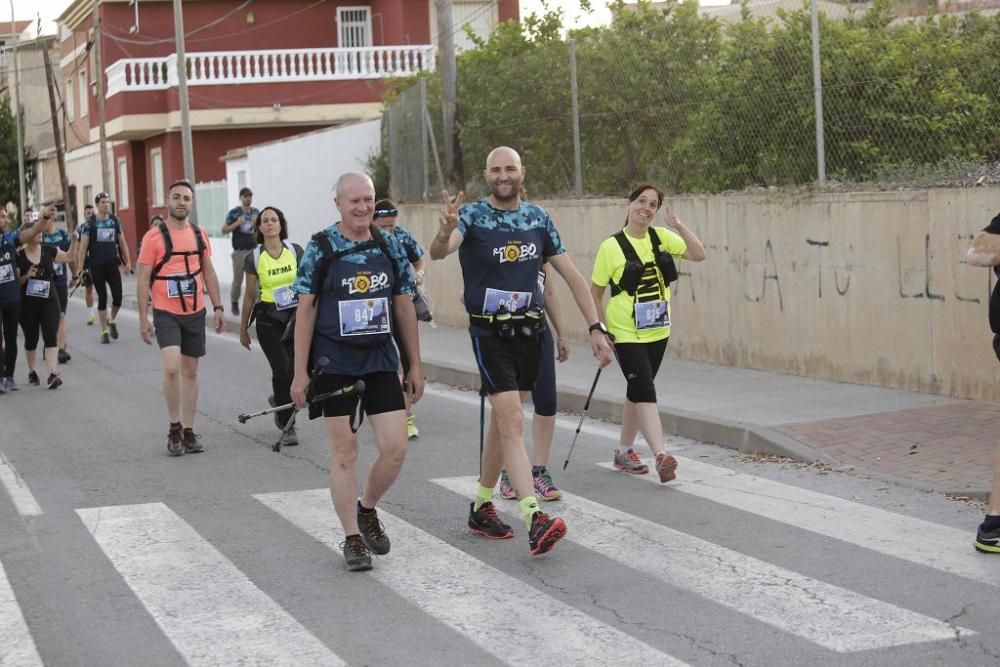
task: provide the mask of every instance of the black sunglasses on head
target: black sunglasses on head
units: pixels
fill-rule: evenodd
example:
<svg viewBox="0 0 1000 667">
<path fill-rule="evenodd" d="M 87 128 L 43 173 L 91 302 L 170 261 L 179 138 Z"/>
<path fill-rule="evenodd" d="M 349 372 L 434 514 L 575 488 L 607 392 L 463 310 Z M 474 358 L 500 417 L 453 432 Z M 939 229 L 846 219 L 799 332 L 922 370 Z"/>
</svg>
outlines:
<svg viewBox="0 0 1000 667">
<path fill-rule="evenodd" d="M 374 212 L 374 218 L 379 219 L 377 218 L 398 217 L 398 209 L 385 209 L 379 210 Z"/>
</svg>

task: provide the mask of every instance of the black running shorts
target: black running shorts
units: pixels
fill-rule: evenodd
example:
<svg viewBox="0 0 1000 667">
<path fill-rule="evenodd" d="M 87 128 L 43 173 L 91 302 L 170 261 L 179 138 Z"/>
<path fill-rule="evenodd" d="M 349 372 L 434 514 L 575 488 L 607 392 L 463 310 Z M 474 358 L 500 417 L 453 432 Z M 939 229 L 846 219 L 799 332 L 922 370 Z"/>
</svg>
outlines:
<svg viewBox="0 0 1000 667">
<path fill-rule="evenodd" d="M 372 415 L 401 410 L 406 410 L 401 386 L 398 376 L 395 372 L 378 372 L 359 376 L 336 374 L 321 374 L 314 380 L 316 384 L 315 391 L 316 395 L 351 386 L 359 379 L 365 382 L 365 388 L 360 397 L 365 414 Z M 355 412 L 359 397 L 357 393 L 353 392 L 345 395 L 328 398 L 322 402 L 323 417 L 333 417 L 350 416 Z"/>
<path fill-rule="evenodd" d="M 525 337 L 504 338 L 499 336 L 472 336 L 472 344 L 476 360 L 480 372 L 482 391 L 489 395 L 509 391 L 532 391 L 538 378 L 540 365 L 540 342 L 537 336 L 529 338 Z"/>
</svg>

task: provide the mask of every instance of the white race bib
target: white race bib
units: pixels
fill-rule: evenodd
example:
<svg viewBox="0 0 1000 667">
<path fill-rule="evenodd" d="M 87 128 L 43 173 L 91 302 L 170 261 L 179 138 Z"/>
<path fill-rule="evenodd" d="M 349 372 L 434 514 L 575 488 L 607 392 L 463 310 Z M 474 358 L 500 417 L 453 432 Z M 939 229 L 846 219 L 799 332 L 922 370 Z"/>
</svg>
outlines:
<svg viewBox="0 0 1000 667">
<path fill-rule="evenodd" d="M 4 264 L 0 266 L 0 284 L 8 283 L 14 281 L 15 277 L 14 266 L 10 264 Z"/>
<path fill-rule="evenodd" d="M 29 278 L 26 285 L 26 296 L 41 298 L 45 299 L 49 298 L 51 282 L 46 280 L 42 280 L 31 278 Z"/>
<path fill-rule="evenodd" d="M 510 314 L 523 314 L 531 306 L 532 292 L 516 292 L 487 288 L 485 295 L 482 315 L 488 316 L 496 314 L 502 304 Z"/>
<path fill-rule="evenodd" d="M 635 303 L 635 323 L 637 330 L 653 329 L 662 328 L 670 326 L 669 302 L 665 301 L 654 301 L 650 302 Z"/>
<path fill-rule="evenodd" d="M 196 282 L 194 278 L 183 279 L 178 281 L 171 278 L 166 281 L 167 287 L 167 296 L 170 298 L 178 298 L 182 296 L 191 296 L 195 294 Z"/>
<path fill-rule="evenodd" d="M 389 319 L 388 300 L 384 297 L 369 299 L 339 301 L 340 327 L 342 336 L 358 336 L 378 334 L 386 334 L 391 332 Z"/>
<path fill-rule="evenodd" d="M 274 298 L 275 305 L 278 310 L 284 310 L 297 307 L 298 303 L 298 293 L 293 290 L 291 284 L 273 289 L 272 294 Z"/>
<path fill-rule="evenodd" d="M 115 228 L 97 228 L 97 242 L 115 242 Z"/>
</svg>

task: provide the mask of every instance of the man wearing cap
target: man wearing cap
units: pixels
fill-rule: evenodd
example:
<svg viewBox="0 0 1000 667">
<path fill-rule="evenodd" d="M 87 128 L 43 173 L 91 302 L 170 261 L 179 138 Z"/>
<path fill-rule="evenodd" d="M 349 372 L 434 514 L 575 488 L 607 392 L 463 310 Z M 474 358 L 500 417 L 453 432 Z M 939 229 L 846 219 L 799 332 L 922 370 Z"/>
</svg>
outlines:
<svg viewBox="0 0 1000 667">
<path fill-rule="evenodd" d="M 413 268 L 417 291 L 413 299 L 419 321 L 431 321 L 431 313 L 421 289 L 424 280 L 427 263 L 424 250 L 416 240 L 408 231 L 397 224 L 398 211 L 394 203 L 388 199 L 382 199 L 375 203 L 374 222 L 384 234 L 390 235 L 398 240 L 406 252 L 407 258 Z M 404 398 L 406 398 L 407 426 L 408 439 L 412 440 L 419 437 L 419 431 L 414 418 L 408 394 L 404 391 Z M 397 338 L 397 346 L 400 352 L 402 370 L 404 378 L 409 372 L 409 361 L 401 344 Z"/>
<path fill-rule="evenodd" d="M 253 192 L 247 187 L 243 187 L 239 193 L 241 205 L 233 208 L 227 214 L 225 222 L 222 228 L 222 234 L 232 234 L 232 263 L 231 306 L 233 315 L 239 315 L 239 308 L 246 258 L 256 249 L 255 228 L 255 221 L 260 211 L 252 206 Z"/>
<path fill-rule="evenodd" d="M 132 268 L 128 249 L 120 222 L 111 211 L 111 202 L 108 194 L 102 192 L 95 196 L 96 214 L 79 227 L 80 248 L 79 253 L 90 276 L 98 298 L 98 316 L 101 326 L 101 343 L 106 344 L 119 337 L 116 320 L 123 301 L 122 279 L 119 267 L 123 264 L 125 272 L 131 272 Z M 108 293 L 109 289 L 111 293 L 111 312 L 108 316 Z"/>
</svg>

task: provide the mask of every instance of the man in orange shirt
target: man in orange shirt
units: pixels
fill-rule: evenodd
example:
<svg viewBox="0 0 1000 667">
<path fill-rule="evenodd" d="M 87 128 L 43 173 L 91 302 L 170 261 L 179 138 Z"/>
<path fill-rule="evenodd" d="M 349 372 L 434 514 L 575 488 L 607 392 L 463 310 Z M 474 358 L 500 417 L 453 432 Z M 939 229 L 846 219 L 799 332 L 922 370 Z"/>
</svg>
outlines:
<svg viewBox="0 0 1000 667">
<path fill-rule="evenodd" d="M 151 228 L 143 237 L 138 262 L 137 293 L 141 338 L 150 345 L 154 335 L 160 348 L 164 369 L 163 391 L 170 421 L 167 443 L 168 454 L 174 456 L 205 451 L 193 429 L 198 392 L 197 377 L 198 361 L 205 353 L 206 329 L 204 295 L 206 286 L 214 309 L 214 329 L 219 334 L 224 328 L 224 308 L 220 303 L 219 283 L 211 259 L 211 246 L 206 232 L 187 220 L 193 205 L 194 190 L 187 180 L 178 180 L 168 188 L 167 221 Z M 153 321 L 151 325 L 147 313 L 151 295 Z"/>
</svg>

